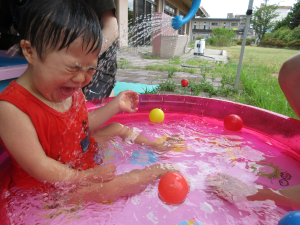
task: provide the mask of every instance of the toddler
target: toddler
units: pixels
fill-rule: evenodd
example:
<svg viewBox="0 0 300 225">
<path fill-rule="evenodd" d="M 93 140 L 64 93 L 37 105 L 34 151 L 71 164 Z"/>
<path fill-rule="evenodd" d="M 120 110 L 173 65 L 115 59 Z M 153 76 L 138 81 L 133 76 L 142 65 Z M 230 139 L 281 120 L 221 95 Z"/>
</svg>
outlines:
<svg viewBox="0 0 300 225">
<path fill-rule="evenodd" d="M 114 164 L 100 165 L 95 162 L 94 158 L 99 150 L 98 143 L 103 143 L 112 137 L 119 136 L 123 139 L 130 139 L 133 143 L 144 144 L 153 147 L 161 152 L 167 150 L 168 143 L 160 144 L 151 141 L 140 134 L 133 135 L 133 130 L 118 123 L 114 123 L 97 130 L 113 116 L 120 111 L 133 113 L 137 111 L 138 97 L 137 93 L 132 91 L 124 91 L 106 105 L 88 114 L 81 88 L 88 84 L 97 70 L 97 59 L 101 48 L 102 36 L 100 27 L 97 17 L 91 8 L 80 0 L 36 0 L 25 10 L 20 27 L 20 48 L 28 63 L 28 68 L 16 81 L 12 81 L 9 85 L 0 95 L 0 141 L 5 150 L 9 153 L 13 161 L 14 168 L 10 187 L 27 188 L 45 187 L 45 183 L 50 184 L 58 182 L 65 182 L 77 184 L 83 184 L 87 182 L 93 185 L 82 185 L 77 193 L 69 196 L 76 200 L 80 194 L 84 200 L 102 201 L 141 191 L 149 183 L 167 173 L 177 170 L 171 164 L 158 164 L 147 167 L 141 170 L 134 170 L 123 175 L 115 176 L 116 167 Z"/>
</svg>

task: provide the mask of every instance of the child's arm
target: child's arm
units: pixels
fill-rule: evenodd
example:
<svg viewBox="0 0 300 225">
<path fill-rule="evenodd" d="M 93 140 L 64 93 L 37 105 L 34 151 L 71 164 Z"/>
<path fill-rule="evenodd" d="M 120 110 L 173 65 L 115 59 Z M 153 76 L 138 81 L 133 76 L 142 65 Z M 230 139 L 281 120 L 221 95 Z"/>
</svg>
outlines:
<svg viewBox="0 0 300 225">
<path fill-rule="evenodd" d="M 297 54 L 297 55 L 287 60 L 283 65 L 279 73 L 278 80 L 281 88 L 285 95 L 285 96 L 291 107 L 299 119 L 300 117 L 300 104 L 299 100 L 300 96 L 300 90 L 299 86 L 300 82 L 300 54 Z"/>
<path fill-rule="evenodd" d="M 70 199 L 67 203 L 77 203 L 81 201 L 93 201 L 100 202 L 104 201 L 113 200 L 119 197 L 137 193 L 142 191 L 146 188 L 148 184 L 160 178 L 167 173 L 172 172 L 179 172 L 178 166 L 173 164 L 153 164 L 155 165 L 147 166 L 143 169 L 136 169 L 124 174 L 119 175 L 113 180 L 109 182 L 99 184 L 95 183 L 90 186 L 79 189 L 77 193 L 73 193 L 69 194 Z"/>
<path fill-rule="evenodd" d="M 93 169 L 82 171 L 71 169 L 67 166 L 51 158 L 47 157 L 39 141 L 38 136 L 30 118 L 15 106 L 5 101 L 0 101 L 0 136 L 10 153 L 25 172 L 40 181 L 53 182 L 79 182 L 88 180 L 106 181 L 111 180 L 115 177 L 114 173 L 116 168 L 115 165 L 111 164 L 103 166 L 98 166 Z"/>
<path fill-rule="evenodd" d="M 182 138 L 178 135 L 173 135 L 167 138 L 166 141 L 158 143 L 159 142 L 149 140 L 148 138 L 141 134 L 140 133 L 139 131 L 135 129 L 131 129 L 130 127 L 117 123 L 111 123 L 99 129 L 92 134 L 92 135 L 96 140 L 98 142 L 103 143 L 111 138 L 118 136 L 124 141 L 127 141 L 133 143 L 152 147 L 156 149 L 158 153 L 163 153 L 170 150 L 174 146 L 172 145 L 178 144 L 182 142 Z"/>
<path fill-rule="evenodd" d="M 136 107 L 138 103 L 138 94 L 135 92 L 128 90 L 127 91 L 123 91 L 118 94 L 114 99 L 102 107 L 89 113 L 88 120 L 89 118 L 89 128 L 91 132 L 92 132 L 100 127 L 104 124 L 113 116 L 119 112 L 122 111 L 133 113 L 137 111 Z"/>
</svg>

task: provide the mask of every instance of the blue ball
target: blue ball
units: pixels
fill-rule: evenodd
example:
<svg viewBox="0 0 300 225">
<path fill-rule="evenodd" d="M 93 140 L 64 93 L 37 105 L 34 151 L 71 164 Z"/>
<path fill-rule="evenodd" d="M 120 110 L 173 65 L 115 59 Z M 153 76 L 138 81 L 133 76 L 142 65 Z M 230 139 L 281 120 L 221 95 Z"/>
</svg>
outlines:
<svg viewBox="0 0 300 225">
<path fill-rule="evenodd" d="M 279 220 L 278 225 L 299 225 L 300 223 L 300 211 L 292 211 L 294 212 L 289 212 L 289 213 L 285 215 Z"/>
</svg>

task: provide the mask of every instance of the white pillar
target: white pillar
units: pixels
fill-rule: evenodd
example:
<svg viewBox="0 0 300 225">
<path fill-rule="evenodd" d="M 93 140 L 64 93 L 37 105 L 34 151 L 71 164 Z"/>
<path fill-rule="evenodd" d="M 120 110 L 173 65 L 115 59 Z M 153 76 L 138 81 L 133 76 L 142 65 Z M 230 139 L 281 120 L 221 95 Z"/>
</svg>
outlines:
<svg viewBox="0 0 300 225">
<path fill-rule="evenodd" d="M 128 45 L 128 0 L 116 0 L 116 10 L 117 18 L 119 29 L 119 47 L 127 47 Z"/>
</svg>

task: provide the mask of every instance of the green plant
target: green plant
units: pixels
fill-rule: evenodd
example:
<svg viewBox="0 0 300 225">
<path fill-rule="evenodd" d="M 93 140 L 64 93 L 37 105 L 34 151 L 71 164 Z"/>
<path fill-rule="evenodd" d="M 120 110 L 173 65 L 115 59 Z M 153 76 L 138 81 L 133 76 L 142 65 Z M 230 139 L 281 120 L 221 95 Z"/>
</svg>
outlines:
<svg viewBox="0 0 300 225">
<path fill-rule="evenodd" d="M 147 59 L 159 59 L 159 56 L 155 56 L 147 54 L 142 54 L 142 58 Z"/>
<path fill-rule="evenodd" d="M 156 91 L 158 90 L 153 88 L 152 90 L 148 90 L 147 86 L 145 89 L 143 87 L 144 92 L 139 94 L 157 94 L 158 92 Z"/>
<path fill-rule="evenodd" d="M 128 64 L 129 66 L 129 61 L 128 60 L 124 58 L 120 58 L 118 61 L 117 66 L 118 64 L 118 68 L 122 69 L 126 67 Z"/>
<path fill-rule="evenodd" d="M 287 45 L 291 48 L 296 49 L 300 49 L 300 39 L 298 40 L 296 40 L 288 42 Z"/>
<path fill-rule="evenodd" d="M 222 28 L 216 27 L 218 28 L 213 28 L 212 31 L 213 35 L 212 39 L 215 44 L 215 45 L 220 46 L 231 46 L 234 38 L 235 36 L 235 32 L 232 30 L 227 29 L 229 28 Z"/>
<path fill-rule="evenodd" d="M 147 70 L 164 71 L 171 71 L 173 70 L 175 72 L 181 72 L 196 73 L 197 71 L 197 69 L 193 68 L 188 68 L 180 67 L 169 65 L 149 65 L 145 66 L 146 71 Z"/>
<path fill-rule="evenodd" d="M 168 79 L 164 80 L 160 79 L 161 81 L 160 83 L 157 91 L 163 92 L 166 91 L 174 92 L 176 90 L 177 86 L 173 79 Z"/>
</svg>

